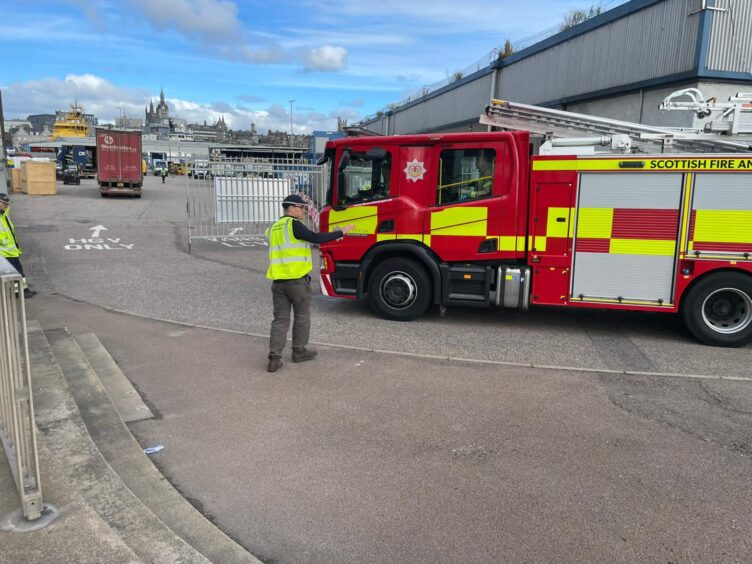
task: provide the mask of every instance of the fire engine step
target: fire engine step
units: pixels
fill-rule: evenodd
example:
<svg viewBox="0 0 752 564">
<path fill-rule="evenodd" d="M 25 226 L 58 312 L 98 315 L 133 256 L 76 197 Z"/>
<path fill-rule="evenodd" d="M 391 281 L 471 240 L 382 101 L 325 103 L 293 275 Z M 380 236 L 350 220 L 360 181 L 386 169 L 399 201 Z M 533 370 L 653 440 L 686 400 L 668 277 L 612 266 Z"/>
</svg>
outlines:
<svg viewBox="0 0 752 564">
<path fill-rule="evenodd" d="M 490 307 L 490 289 L 493 276 L 493 268 L 489 266 L 482 266 L 466 264 L 453 264 L 449 265 L 441 265 L 442 287 L 442 305 L 457 305 L 481 307 Z"/>
</svg>

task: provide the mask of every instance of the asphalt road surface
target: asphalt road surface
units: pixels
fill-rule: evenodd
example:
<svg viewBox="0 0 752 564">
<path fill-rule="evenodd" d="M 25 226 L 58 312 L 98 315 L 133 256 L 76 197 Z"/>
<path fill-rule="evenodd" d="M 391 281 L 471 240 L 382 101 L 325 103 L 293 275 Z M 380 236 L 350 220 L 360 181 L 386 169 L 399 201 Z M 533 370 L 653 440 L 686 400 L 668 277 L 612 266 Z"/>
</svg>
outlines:
<svg viewBox="0 0 752 564">
<path fill-rule="evenodd" d="M 408 324 L 374 318 L 366 304 L 317 297 L 313 307 L 313 341 L 329 344 L 312 364 L 286 366 L 274 377 L 264 372 L 265 341 L 271 314 L 264 247 L 198 243 L 186 254 L 185 178 L 170 178 L 166 185 L 148 177 L 143 199 L 101 199 L 93 182 L 60 187 L 58 197 L 14 196 L 14 215 L 31 284 L 43 293 L 76 305 L 76 322 L 82 330 L 89 323 L 161 417 L 131 426 L 141 443 L 170 440 L 170 447 L 154 459 L 166 476 L 254 554 L 269 562 L 510 562 L 567 561 L 744 562 L 752 547 L 752 461 L 752 348 L 715 349 L 693 342 L 677 319 L 665 315 L 541 309 L 522 314 L 493 310 L 451 309 L 443 319 L 435 312 Z M 168 320 L 230 332 L 176 326 L 147 320 Z M 652 373 L 648 376 L 617 374 L 608 370 Z M 203 346 L 210 352 L 202 363 L 195 360 Z"/>
</svg>

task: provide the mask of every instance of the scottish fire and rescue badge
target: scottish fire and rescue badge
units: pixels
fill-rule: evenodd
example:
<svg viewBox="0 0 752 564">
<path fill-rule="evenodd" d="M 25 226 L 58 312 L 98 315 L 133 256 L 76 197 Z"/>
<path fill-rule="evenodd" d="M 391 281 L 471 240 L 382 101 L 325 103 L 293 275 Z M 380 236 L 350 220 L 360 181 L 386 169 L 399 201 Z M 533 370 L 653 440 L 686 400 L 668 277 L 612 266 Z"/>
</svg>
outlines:
<svg viewBox="0 0 752 564">
<path fill-rule="evenodd" d="M 422 180 L 426 171 L 424 167 L 424 163 L 420 162 L 416 159 L 411 160 L 413 161 L 408 162 L 404 170 L 407 180 L 411 180 L 416 183 L 418 180 Z"/>
</svg>

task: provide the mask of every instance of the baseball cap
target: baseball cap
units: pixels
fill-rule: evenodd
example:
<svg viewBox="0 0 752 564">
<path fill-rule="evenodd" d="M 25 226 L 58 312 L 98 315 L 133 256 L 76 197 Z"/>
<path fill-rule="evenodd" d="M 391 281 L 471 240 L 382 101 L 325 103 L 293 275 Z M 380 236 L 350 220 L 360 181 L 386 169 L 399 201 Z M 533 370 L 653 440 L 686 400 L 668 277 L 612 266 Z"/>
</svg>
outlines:
<svg viewBox="0 0 752 564">
<path fill-rule="evenodd" d="M 8 195 L 4 193 L 0 193 L 0 202 L 6 203 L 10 203 L 10 199 Z"/>
<path fill-rule="evenodd" d="M 306 203 L 301 196 L 296 194 L 292 194 L 287 196 L 282 203 L 283 208 L 286 208 L 290 206 L 305 206 Z"/>
</svg>

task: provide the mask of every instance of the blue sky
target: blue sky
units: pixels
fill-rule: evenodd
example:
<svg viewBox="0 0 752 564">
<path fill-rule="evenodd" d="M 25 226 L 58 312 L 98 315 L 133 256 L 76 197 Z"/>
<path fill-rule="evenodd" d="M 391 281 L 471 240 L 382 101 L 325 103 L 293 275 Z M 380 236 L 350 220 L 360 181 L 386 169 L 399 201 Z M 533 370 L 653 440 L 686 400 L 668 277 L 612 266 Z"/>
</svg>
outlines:
<svg viewBox="0 0 752 564">
<path fill-rule="evenodd" d="M 569 8 L 588 8 L 594 0 L 498 0 L 494 2 L 443 0 L 318 1 L 194 0 L 1 0 L 0 45 L 4 63 L 0 78 L 6 118 L 23 117 L 32 113 L 53 113 L 76 100 L 102 121 L 111 121 L 121 113 L 143 117 L 143 108 L 163 87 L 172 114 L 194 121 L 214 121 L 222 114 L 232 129 L 248 129 L 252 121 L 262 133 L 269 129 L 290 130 L 290 100 L 295 99 L 293 114 L 296 132 L 335 128 L 337 115 L 353 122 L 469 66 L 509 38 L 514 43 L 557 25 Z M 603 0 L 608 9 L 627 0 Z"/>
</svg>

